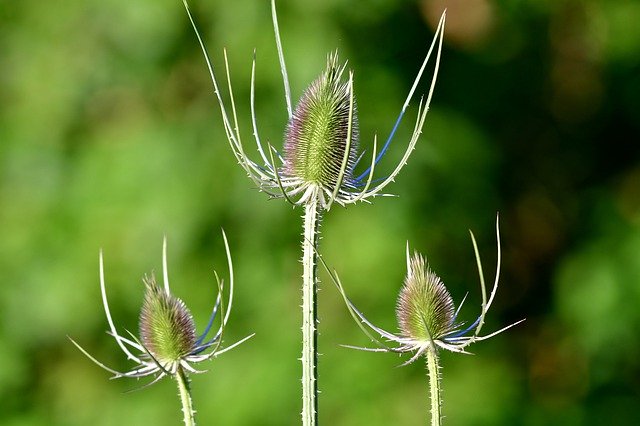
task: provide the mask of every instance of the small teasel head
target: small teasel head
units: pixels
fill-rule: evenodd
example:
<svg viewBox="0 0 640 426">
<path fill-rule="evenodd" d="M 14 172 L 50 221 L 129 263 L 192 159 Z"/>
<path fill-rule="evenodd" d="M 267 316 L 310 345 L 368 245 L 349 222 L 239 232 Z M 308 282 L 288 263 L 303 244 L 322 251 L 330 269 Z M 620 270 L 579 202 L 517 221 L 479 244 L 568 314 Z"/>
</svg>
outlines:
<svg viewBox="0 0 640 426">
<path fill-rule="evenodd" d="M 323 74 L 308 87 L 302 96 L 290 119 L 285 133 L 283 177 L 288 178 L 297 178 L 303 183 L 315 185 L 323 189 L 333 191 L 336 185 L 349 184 L 352 180 L 352 172 L 356 162 L 356 156 L 359 134 L 356 108 L 350 81 L 343 78 L 346 64 L 339 65 L 337 51 L 327 56 L 327 66 Z"/>
<path fill-rule="evenodd" d="M 376 352 L 391 352 L 402 353 L 413 352 L 414 354 L 405 364 L 411 363 L 428 352 L 433 354 L 437 348 L 458 353 L 469 353 L 466 348 L 476 342 L 486 340 L 524 321 L 520 320 L 487 335 L 479 335 L 497 291 L 501 265 L 501 251 L 498 218 L 496 218 L 497 259 L 496 273 L 491 291 L 488 295 L 480 256 L 474 235 L 470 232 L 479 277 L 482 300 L 480 314 L 471 324 L 465 327 L 465 323 L 457 319 L 465 299 L 464 297 L 457 307 L 442 281 L 430 268 L 424 257 L 418 253 L 410 254 L 408 244 L 406 249 L 407 265 L 407 273 L 397 301 L 396 312 L 400 333 L 395 334 L 378 327 L 366 318 L 347 296 L 337 273 L 329 268 L 321 256 L 318 260 L 325 268 L 342 295 L 348 309 L 356 323 L 379 348 L 367 348 L 345 345 L 352 348 Z M 395 342 L 397 346 L 389 346 L 386 342 Z"/>
<path fill-rule="evenodd" d="M 452 297 L 442 281 L 430 268 L 423 256 L 415 252 L 408 263 L 408 271 L 398 298 L 396 312 L 400 330 L 403 337 L 417 341 L 427 342 L 439 339 L 455 330 L 455 307 Z"/>
<path fill-rule="evenodd" d="M 156 360 L 163 364 L 177 362 L 191 353 L 196 345 L 196 329 L 192 315 L 182 300 L 168 293 L 156 283 L 154 274 L 144 277 L 145 289 L 145 296 L 140 315 L 140 338 L 143 345 Z"/>
<path fill-rule="evenodd" d="M 104 310 L 109 326 L 109 333 L 126 356 L 136 364 L 130 371 L 122 372 L 112 369 L 96 359 L 71 338 L 71 342 L 94 363 L 113 374 L 115 378 L 125 377 L 136 378 L 156 376 L 148 385 L 155 383 L 166 376 L 177 376 L 182 370 L 192 373 L 202 373 L 206 370 L 198 370 L 192 365 L 210 360 L 234 348 L 254 335 L 252 334 L 226 347 L 221 347 L 223 335 L 231 311 L 234 289 L 234 276 L 230 250 L 226 236 L 223 231 L 223 236 L 229 271 L 228 297 L 225 304 L 223 296 L 225 288 L 223 281 L 214 270 L 218 292 L 209 320 L 203 332 L 197 336 L 194 320 L 191 313 L 182 300 L 173 295 L 170 289 L 167 262 L 167 243 L 165 238 L 163 243 L 162 264 L 163 285 L 158 285 L 154 275 L 144 277 L 145 291 L 139 322 L 139 338 L 127 331 L 127 335 L 123 335 L 119 332 L 111 315 L 107 297 L 102 252 L 99 257 L 100 287 Z M 212 330 L 213 324 L 219 324 L 217 331 Z"/>
</svg>

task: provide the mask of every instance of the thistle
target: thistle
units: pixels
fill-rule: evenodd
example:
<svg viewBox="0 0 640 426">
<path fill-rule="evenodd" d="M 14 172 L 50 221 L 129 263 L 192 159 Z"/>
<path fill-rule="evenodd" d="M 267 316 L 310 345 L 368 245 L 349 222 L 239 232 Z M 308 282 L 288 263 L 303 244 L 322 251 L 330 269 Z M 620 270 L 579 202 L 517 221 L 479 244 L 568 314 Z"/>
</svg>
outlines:
<svg viewBox="0 0 640 426">
<path fill-rule="evenodd" d="M 236 111 L 226 50 L 224 54 L 225 74 L 230 103 L 229 108 L 223 99 L 207 50 L 185 0 L 182 0 L 204 56 L 221 113 L 226 136 L 236 161 L 259 189 L 273 198 L 283 198 L 294 206 L 304 206 L 302 308 L 303 312 L 302 387 L 303 399 L 302 417 L 303 425 L 315 425 L 317 421 L 317 325 L 316 297 L 318 280 L 316 272 L 319 226 L 324 212 L 329 210 L 334 202 L 344 206 L 386 194 L 382 192 L 397 176 L 406 163 L 421 134 L 434 90 L 439 67 L 443 38 L 445 15 L 441 17 L 432 42 L 388 138 L 378 153 L 377 136 L 373 137 L 372 156 L 368 166 L 359 174 L 355 172 L 362 154 L 358 154 L 359 138 L 357 110 L 354 92 L 354 74 L 350 70 L 345 76 L 346 64 L 340 65 L 337 53 L 328 55 L 326 69 L 304 92 L 296 108 L 292 108 L 291 93 L 280 36 L 275 4 L 275 0 L 271 1 L 272 18 L 289 122 L 285 131 L 284 151 L 281 155 L 270 143 L 264 148 L 259 134 L 255 109 L 255 81 L 256 59 L 255 50 L 252 63 L 250 104 L 252 131 L 259 162 L 252 160 L 245 150 Z M 386 153 L 406 111 L 428 63 L 435 51 L 435 63 L 427 97 L 420 100 L 414 130 L 401 158 L 389 176 L 374 180 L 376 166 Z"/>
<path fill-rule="evenodd" d="M 496 221 L 497 255 L 496 274 L 491 292 L 488 299 L 481 261 L 474 235 L 470 231 L 479 276 L 482 299 L 481 312 L 474 322 L 465 328 L 465 322 L 460 322 L 457 318 L 464 301 L 456 309 L 453 299 L 442 281 L 430 268 L 424 257 L 419 252 L 410 257 L 408 244 L 406 249 L 407 265 L 407 273 L 397 301 L 396 313 L 400 334 L 394 334 L 373 324 L 355 306 L 348 297 L 336 272 L 330 270 L 326 263 L 320 258 L 343 297 L 350 313 L 360 328 L 379 347 L 373 348 L 345 345 L 348 347 L 366 351 L 379 352 L 412 353 L 413 355 L 401 365 L 408 365 L 423 355 L 426 357 L 429 376 L 431 409 L 431 425 L 441 425 L 440 370 L 438 356 L 439 349 L 460 353 L 469 354 L 466 348 L 473 343 L 488 339 L 524 321 L 521 320 L 484 336 L 480 335 L 486 316 L 497 291 L 501 264 L 501 252 L 498 220 Z M 380 339 L 396 343 L 398 346 L 390 346 L 384 343 Z"/>
<path fill-rule="evenodd" d="M 218 287 L 218 294 L 208 323 L 201 335 L 197 337 L 195 323 L 191 313 L 182 300 L 172 294 L 169 285 L 167 265 L 167 250 L 166 237 L 163 243 L 163 287 L 157 284 L 154 275 L 144 276 L 145 294 L 139 324 L 139 339 L 127 331 L 128 337 L 121 335 L 117 330 L 110 312 L 106 292 L 102 251 L 99 257 L 100 285 L 103 305 L 109 328 L 109 333 L 126 356 L 136 364 L 132 369 L 126 372 L 121 372 L 106 366 L 91 355 L 74 340 L 69 337 L 72 343 L 94 363 L 113 374 L 113 378 L 129 377 L 137 379 L 154 375 L 154 379 L 143 387 L 151 386 L 166 376 L 175 378 L 178 385 L 183 411 L 185 425 L 195 425 L 194 412 L 187 373 L 203 373 L 207 370 L 198 370 L 191 365 L 210 360 L 237 346 L 253 336 L 252 334 L 225 348 L 221 348 L 222 338 L 231 310 L 234 286 L 232 261 L 226 235 L 223 233 L 230 276 L 229 295 L 225 306 L 223 299 L 223 282 L 214 271 Z M 217 316 L 220 311 L 220 324 L 216 332 L 208 338 Z"/>
</svg>

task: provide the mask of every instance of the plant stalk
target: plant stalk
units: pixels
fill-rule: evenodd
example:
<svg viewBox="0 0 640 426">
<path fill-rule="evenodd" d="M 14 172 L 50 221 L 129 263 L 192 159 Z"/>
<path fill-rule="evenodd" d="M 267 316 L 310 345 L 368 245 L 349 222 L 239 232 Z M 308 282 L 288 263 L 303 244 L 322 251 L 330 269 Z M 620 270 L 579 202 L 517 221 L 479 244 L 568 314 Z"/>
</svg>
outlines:
<svg viewBox="0 0 640 426">
<path fill-rule="evenodd" d="M 317 381 L 317 308 L 317 253 L 318 231 L 321 215 L 315 198 L 305 205 L 303 249 L 303 299 L 302 303 L 303 317 L 302 331 L 303 335 L 303 346 L 301 359 L 302 365 L 302 385 L 303 395 L 302 422 L 303 426 L 315 426 L 317 422 L 318 408 L 317 396 L 318 392 Z"/>
<path fill-rule="evenodd" d="M 442 410 L 442 403 L 440 395 L 441 390 L 440 387 L 440 370 L 438 356 L 435 347 L 431 347 L 426 352 L 428 374 L 429 376 L 431 410 L 431 426 L 440 426 L 442 417 L 441 408 Z"/>
<path fill-rule="evenodd" d="M 182 367 L 178 367 L 175 377 L 178 385 L 179 393 L 182 405 L 182 409 L 184 417 L 184 426 L 195 426 L 195 413 L 192 402 L 189 380 Z"/>
</svg>

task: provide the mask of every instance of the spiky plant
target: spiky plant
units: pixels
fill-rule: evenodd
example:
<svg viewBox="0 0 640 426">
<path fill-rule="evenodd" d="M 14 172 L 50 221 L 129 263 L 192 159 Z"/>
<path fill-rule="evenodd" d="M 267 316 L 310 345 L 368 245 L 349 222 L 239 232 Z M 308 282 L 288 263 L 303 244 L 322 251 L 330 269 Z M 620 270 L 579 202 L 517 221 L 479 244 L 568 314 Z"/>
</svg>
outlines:
<svg viewBox="0 0 640 426">
<path fill-rule="evenodd" d="M 498 220 L 496 220 L 497 254 L 496 274 L 491 292 L 487 299 L 484 275 L 475 237 L 470 231 L 479 276 L 482 300 L 481 312 L 475 321 L 467 327 L 457 318 L 465 299 L 463 299 L 457 309 L 450 294 L 440 277 L 433 272 L 424 257 L 418 253 L 410 256 L 408 243 L 406 248 L 407 272 L 396 304 L 396 315 L 400 334 L 394 334 L 375 325 L 364 316 L 346 295 L 344 288 L 336 271 L 329 268 L 322 258 L 319 258 L 341 293 L 348 309 L 357 324 L 363 331 L 379 347 L 373 348 L 344 345 L 351 348 L 367 351 L 379 352 L 410 353 L 414 354 L 402 365 L 410 364 L 422 356 L 426 357 L 429 379 L 431 411 L 431 426 L 441 426 L 442 413 L 442 404 L 440 382 L 441 378 L 438 351 L 442 349 L 454 352 L 468 354 L 467 347 L 475 342 L 488 339 L 518 324 L 525 320 L 518 321 L 487 335 L 480 336 L 480 332 L 484 324 L 485 318 L 497 291 L 501 264 L 501 252 Z M 381 340 L 396 343 L 398 346 L 389 346 Z"/>
<path fill-rule="evenodd" d="M 283 198 L 293 205 L 304 207 L 302 308 L 303 312 L 302 387 L 303 398 L 302 419 L 304 425 L 315 425 L 317 421 L 317 320 L 316 297 L 318 281 L 316 271 L 319 228 L 324 211 L 329 211 L 333 204 L 347 205 L 363 201 L 369 202 L 373 197 L 384 195 L 383 191 L 397 176 L 408 160 L 422 131 L 433 93 L 440 63 L 445 17 L 443 13 L 427 53 L 387 140 L 378 153 L 377 136 L 373 137 L 372 157 L 368 167 L 359 174 L 355 173 L 358 162 L 359 131 L 354 88 L 354 75 L 352 71 L 345 75 L 346 64 L 340 64 L 337 53 L 328 55 L 326 70 L 304 91 L 296 108 L 292 107 L 291 94 L 277 19 L 275 0 L 271 1 L 272 17 L 289 121 L 284 135 L 284 153 L 280 154 L 270 143 L 264 148 L 259 134 L 255 112 L 255 51 L 252 64 L 250 106 L 253 137 L 260 160 L 256 163 L 246 153 L 237 116 L 226 51 L 224 55 L 226 83 L 230 100 L 230 111 L 224 99 L 206 48 L 189 9 L 187 2 L 183 0 L 188 15 L 207 63 L 216 98 L 219 104 L 227 140 L 238 163 L 259 189 L 273 198 Z M 373 179 L 375 168 L 386 152 L 406 111 L 428 63 L 435 51 L 435 64 L 426 99 L 420 99 L 414 130 L 401 158 L 390 175 L 377 181 Z"/>
<path fill-rule="evenodd" d="M 138 379 L 143 377 L 156 376 L 145 387 L 152 385 L 168 375 L 176 380 L 182 405 L 184 424 L 188 426 L 195 425 L 195 413 L 192 402 L 188 374 L 207 372 L 195 368 L 191 365 L 210 360 L 232 349 L 253 336 L 252 334 L 225 348 L 221 348 L 222 338 L 232 307 L 234 284 L 232 260 L 226 236 L 223 232 L 229 270 L 229 294 L 226 305 L 223 301 L 223 282 L 214 271 L 218 287 L 218 294 L 209 321 L 202 334 L 197 337 L 195 323 L 191 313 L 183 301 L 171 293 L 168 278 L 166 237 L 163 243 L 163 255 L 162 260 L 164 287 L 157 284 L 154 274 L 144 277 L 145 293 L 139 321 L 139 338 L 127 331 L 128 337 L 119 333 L 110 312 L 105 286 L 103 257 L 101 251 L 99 258 L 100 285 L 103 305 L 109 328 L 109 332 L 128 359 L 137 364 L 128 372 L 121 372 L 108 367 L 90 354 L 69 336 L 70 341 L 85 355 L 100 367 L 113 374 L 113 378 L 129 377 Z M 208 337 L 218 313 L 220 311 L 220 325 L 212 337 Z"/>
</svg>

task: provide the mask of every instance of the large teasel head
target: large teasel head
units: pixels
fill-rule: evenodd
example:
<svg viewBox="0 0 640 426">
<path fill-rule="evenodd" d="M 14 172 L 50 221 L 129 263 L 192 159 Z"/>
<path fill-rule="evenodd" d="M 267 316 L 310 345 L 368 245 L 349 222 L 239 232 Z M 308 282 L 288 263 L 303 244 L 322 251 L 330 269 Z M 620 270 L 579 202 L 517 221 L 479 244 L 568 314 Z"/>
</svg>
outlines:
<svg viewBox="0 0 640 426">
<path fill-rule="evenodd" d="M 225 101 L 221 83 L 218 79 L 204 43 L 186 1 L 182 0 L 206 61 L 221 113 L 226 136 L 236 161 L 259 189 L 274 198 L 283 198 L 293 205 L 316 205 L 323 210 L 329 210 L 334 202 L 343 205 L 369 201 L 374 197 L 387 195 L 383 191 L 395 179 L 406 164 L 422 132 L 433 94 L 438 73 L 444 35 L 445 13 L 442 14 L 429 48 L 397 117 L 384 143 L 379 148 L 376 134 L 370 147 L 371 160 L 365 160 L 361 171 L 353 173 L 363 153 L 357 153 L 357 146 L 362 144 L 359 135 L 356 103 L 354 96 L 354 74 L 350 71 L 344 76 L 345 65 L 339 65 L 337 53 L 328 55 L 327 67 L 323 74 L 307 88 L 295 109 L 292 107 L 291 92 L 279 30 L 275 0 L 271 0 L 272 18 L 278 55 L 283 81 L 288 123 L 285 133 L 284 149 L 280 152 L 270 144 L 264 144 L 259 132 L 255 101 L 256 54 L 252 63 L 250 104 L 252 133 L 259 160 L 252 159 L 242 138 L 226 52 L 224 52 L 226 83 L 229 101 Z M 384 158 L 407 111 L 429 62 L 433 62 L 432 74 L 426 95 L 417 102 L 417 114 L 411 135 L 400 158 L 387 176 L 374 177 L 378 163 Z"/>
<path fill-rule="evenodd" d="M 156 360 L 163 364 L 179 361 L 191 353 L 196 345 L 197 340 L 195 323 L 191 313 L 182 300 L 164 291 L 162 287 L 157 284 L 154 275 L 144 277 L 145 289 L 145 295 L 139 322 L 140 338 L 143 345 Z"/>
<path fill-rule="evenodd" d="M 351 80 L 342 79 L 346 64 L 339 66 L 337 51 L 327 56 L 327 69 L 304 92 L 287 126 L 285 136 L 283 177 L 288 178 L 296 178 L 305 184 L 315 185 L 326 190 L 333 191 L 337 185 L 348 184 L 352 181 L 352 172 L 356 162 L 356 154 L 359 135 L 356 107 Z"/>
<path fill-rule="evenodd" d="M 415 252 L 409 261 L 407 274 L 398 298 L 396 310 L 397 318 L 402 337 L 404 337 L 418 341 L 432 341 L 445 336 L 455 329 L 455 307 L 452 297 L 441 280 L 429 267 L 423 256 Z"/>
</svg>

